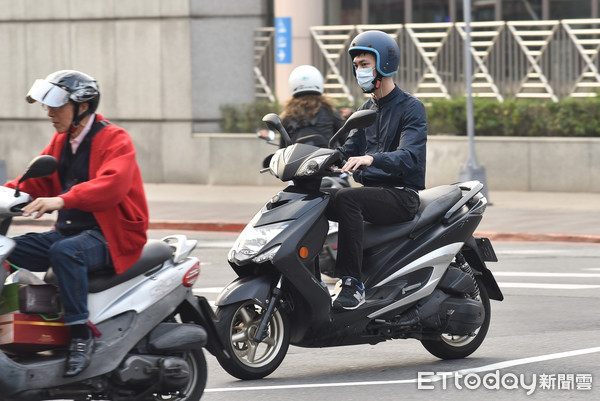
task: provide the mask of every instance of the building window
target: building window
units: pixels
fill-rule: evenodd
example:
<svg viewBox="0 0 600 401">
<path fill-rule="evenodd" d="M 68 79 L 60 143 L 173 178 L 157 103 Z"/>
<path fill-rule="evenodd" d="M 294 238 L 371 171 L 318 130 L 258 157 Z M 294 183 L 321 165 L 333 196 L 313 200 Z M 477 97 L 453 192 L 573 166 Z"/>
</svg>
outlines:
<svg viewBox="0 0 600 401">
<path fill-rule="evenodd" d="M 592 15 L 591 2 L 597 0 L 552 0 L 550 3 L 550 19 L 577 19 L 588 18 Z"/>
<path fill-rule="evenodd" d="M 507 0 L 502 2 L 502 15 L 503 19 L 508 21 L 525 20 L 542 20 L 542 0 Z"/>
<path fill-rule="evenodd" d="M 472 0 L 471 11 L 472 13 L 471 18 L 472 21 L 491 21 L 495 20 L 495 16 L 496 0 Z M 462 0 L 453 0 L 460 3 L 461 14 L 457 16 L 457 20 L 462 21 L 464 20 L 462 12 L 463 6 Z"/>
<path fill-rule="evenodd" d="M 342 0 L 341 3 L 341 21 L 340 21 L 342 25 L 353 25 L 362 23 L 362 17 L 361 0 Z"/>
<path fill-rule="evenodd" d="M 412 18 L 412 22 L 417 23 L 431 23 L 448 22 L 450 21 L 449 6 L 449 0 L 412 0 L 413 4 Z"/>
<path fill-rule="evenodd" d="M 405 0 L 370 0 L 368 3 L 368 19 L 370 24 L 397 24 L 406 22 L 405 9 Z"/>
</svg>

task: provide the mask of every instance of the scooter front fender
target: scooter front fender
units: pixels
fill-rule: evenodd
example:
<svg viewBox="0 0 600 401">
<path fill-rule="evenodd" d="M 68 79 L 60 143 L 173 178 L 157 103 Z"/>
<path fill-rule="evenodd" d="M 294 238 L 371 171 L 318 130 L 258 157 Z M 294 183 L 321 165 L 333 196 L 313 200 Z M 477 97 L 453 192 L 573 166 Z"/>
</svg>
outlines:
<svg viewBox="0 0 600 401">
<path fill-rule="evenodd" d="M 219 307 L 247 300 L 254 300 L 259 304 L 264 306 L 267 299 L 269 299 L 272 283 L 272 277 L 267 275 L 260 276 L 251 276 L 239 277 L 224 288 L 216 299 L 215 305 Z"/>
</svg>

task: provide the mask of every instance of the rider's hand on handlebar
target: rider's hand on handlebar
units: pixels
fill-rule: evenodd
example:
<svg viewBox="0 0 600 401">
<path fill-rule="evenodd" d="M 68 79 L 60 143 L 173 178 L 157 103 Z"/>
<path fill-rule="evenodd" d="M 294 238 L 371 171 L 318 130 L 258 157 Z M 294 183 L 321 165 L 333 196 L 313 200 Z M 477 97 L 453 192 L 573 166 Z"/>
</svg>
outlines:
<svg viewBox="0 0 600 401">
<path fill-rule="evenodd" d="M 36 219 L 40 218 L 44 213 L 49 212 L 56 210 L 62 209 L 64 206 L 64 200 L 59 197 L 41 197 L 36 199 L 32 202 L 22 208 L 23 216 L 27 217 L 31 216 Z"/>
<path fill-rule="evenodd" d="M 370 155 L 366 155 L 362 156 L 350 157 L 347 161 L 342 168 L 341 172 L 344 173 L 352 172 L 356 171 L 359 167 L 364 166 L 370 166 L 373 162 L 373 157 Z"/>
</svg>

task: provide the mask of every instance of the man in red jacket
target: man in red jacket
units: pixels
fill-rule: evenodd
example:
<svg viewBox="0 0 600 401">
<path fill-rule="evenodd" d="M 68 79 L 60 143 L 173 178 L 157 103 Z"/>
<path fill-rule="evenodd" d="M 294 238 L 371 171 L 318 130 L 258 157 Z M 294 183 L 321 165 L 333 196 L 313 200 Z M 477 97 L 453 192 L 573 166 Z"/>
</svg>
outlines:
<svg viewBox="0 0 600 401">
<path fill-rule="evenodd" d="M 59 211 L 54 230 L 42 233 L 31 233 L 14 238 L 18 245 L 8 259 L 12 269 L 25 268 L 34 271 L 44 271 L 51 265 L 58 279 L 61 299 L 65 315 L 65 323 L 71 326 L 71 339 L 65 373 L 66 377 L 78 375 L 89 365 L 94 345 L 94 339 L 87 320 L 89 315 L 87 304 L 89 272 L 111 269 L 118 273 L 124 272 L 138 260 L 145 242 L 148 225 L 148 209 L 141 175 L 136 159 L 136 152 L 130 136 L 125 130 L 111 123 L 95 112 L 99 102 L 100 94 L 97 83 L 92 77 L 78 71 L 62 70 L 35 81 L 26 98 L 29 103 L 40 102 L 56 131 L 50 142 L 40 154 L 53 155 L 58 161 L 58 170 L 49 177 L 25 180 L 19 187 L 35 200 L 23 208 L 24 216 L 40 217 L 46 212 Z M 15 189 L 18 178 L 5 185 Z"/>
</svg>

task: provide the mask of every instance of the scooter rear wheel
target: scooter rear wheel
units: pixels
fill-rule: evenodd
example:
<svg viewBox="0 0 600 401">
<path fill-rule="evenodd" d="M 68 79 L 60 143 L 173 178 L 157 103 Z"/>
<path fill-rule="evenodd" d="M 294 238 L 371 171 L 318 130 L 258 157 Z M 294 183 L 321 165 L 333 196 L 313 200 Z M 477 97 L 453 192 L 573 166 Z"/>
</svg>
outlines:
<svg viewBox="0 0 600 401">
<path fill-rule="evenodd" d="M 178 355 L 186 360 L 190 369 L 188 373 L 189 379 L 185 387 L 176 392 L 157 393 L 147 394 L 142 398 L 141 392 L 132 397 L 132 399 L 140 399 L 156 401 L 200 401 L 205 389 L 207 381 L 207 364 L 204 353 L 201 349 L 191 349 L 182 354 Z M 130 385 L 121 385 L 112 384 L 112 390 L 117 393 L 130 394 L 132 389 Z M 130 399 L 126 397 L 122 398 L 120 394 L 117 399 Z M 116 394 L 111 395 L 116 398 Z M 75 399 L 80 401 L 80 398 Z"/>
<path fill-rule="evenodd" d="M 234 377 L 244 380 L 260 379 L 269 375 L 281 364 L 288 350 L 290 337 L 290 325 L 288 315 L 279 308 L 275 308 L 267 327 L 267 337 L 261 342 L 255 342 L 254 337 L 266 310 L 253 300 L 250 300 L 217 308 L 216 314 L 218 319 L 217 329 L 230 358 L 218 357 L 218 361 L 225 370 Z"/>
<path fill-rule="evenodd" d="M 467 357 L 475 351 L 481 344 L 485 338 L 489 327 L 491 315 L 490 299 L 484 284 L 477 276 L 476 281 L 479 288 L 479 300 L 482 304 L 485 312 L 483 323 L 472 335 L 465 335 L 459 336 L 445 333 L 441 334 L 439 340 L 425 340 L 421 341 L 423 346 L 433 355 L 441 359 L 459 359 Z"/>
</svg>

